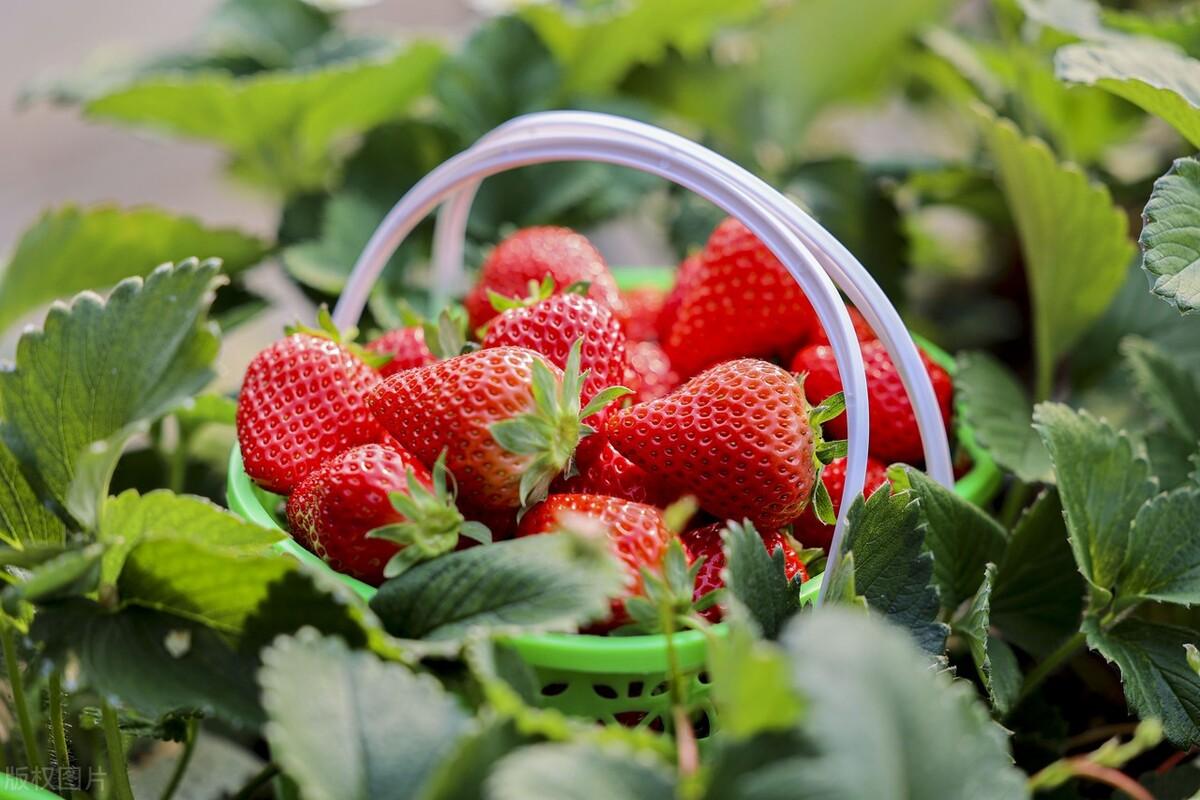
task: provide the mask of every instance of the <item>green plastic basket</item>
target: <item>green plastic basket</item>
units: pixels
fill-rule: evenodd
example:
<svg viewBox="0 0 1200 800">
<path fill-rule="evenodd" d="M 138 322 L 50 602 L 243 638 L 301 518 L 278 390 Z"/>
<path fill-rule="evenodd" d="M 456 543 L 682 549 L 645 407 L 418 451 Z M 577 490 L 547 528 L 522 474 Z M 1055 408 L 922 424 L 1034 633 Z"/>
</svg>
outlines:
<svg viewBox="0 0 1200 800">
<path fill-rule="evenodd" d="M 0 771 L 0 800 L 59 800 L 60 796 L 42 787 L 29 782 L 9 772 Z"/>
<path fill-rule="evenodd" d="M 542 634 L 510 637 L 507 642 L 538 675 L 543 704 L 570 714 L 608 722 L 618 721 L 643 727 L 669 727 L 669 701 L 665 681 L 668 670 L 666 636 L 660 635 L 613 637 L 576 634 Z M 697 735 L 702 737 L 715 732 L 719 725 L 708 698 L 705 634 L 694 630 L 675 634 L 673 642 L 677 663 L 690 677 L 690 702 L 696 709 Z M 230 509 L 251 522 L 287 531 L 278 511 L 283 499 L 256 487 L 244 471 L 240 451 L 235 447 L 230 455 L 227 494 Z M 1003 479 L 991 458 L 977 447 L 969 429 L 959 423 L 956 429 L 957 442 L 971 458 L 972 468 L 956 482 L 955 492 L 979 506 L 991 500 Z M 656 267 L 615 269 L 618 284 L 624 288 L 671 285 L 672 269 Z M 275 546 L 278 551 L 326 571 L 331 569 L 320 559 L 289 537 Z M 949 371 L 954 370 L 954 358 L 924 340 L 917 340 L 933 359 Z M 337 576 L 366 601 L 374 595 L 376 588 L 346 575 Z M 821 574 L 806 582 L 802 590 L 802 602 L 812 602 L 820 589 Z M 711 629 L 716 636 L 724 636 L 725 626 L 717 625 Z"/>
</svg>

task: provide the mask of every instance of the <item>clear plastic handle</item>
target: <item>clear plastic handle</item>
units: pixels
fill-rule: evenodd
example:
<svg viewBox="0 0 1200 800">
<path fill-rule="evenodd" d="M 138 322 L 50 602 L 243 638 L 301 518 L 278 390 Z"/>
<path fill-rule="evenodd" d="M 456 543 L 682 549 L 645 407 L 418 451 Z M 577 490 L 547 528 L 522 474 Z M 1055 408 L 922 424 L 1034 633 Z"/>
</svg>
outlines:
<svg viewBox="0 0 1200 800">
<path fill-rule="evenodd" d="M 780 202 L 792 209 L 796 207 L 768 186 L 766 203 L 761 188 L 746 179 L 747 173 L 726 160 L 675 135 L 643 124 L 635 131 L 592 125 L 598 121 L 630 123 L 622 118 L 567 112 L 549 112 L 514 120 L 433 171 L 413 187 L 388 214 L 358 260 L 335 311 L 335 320 L 340 326 L 354 323 L 361 313 L 372 285 L 399 243 L 432 208 L 457 191 L 461 193 L 439 229 L 441 279 L 453 278 L 444 265 L 451 264 L 461 275 L 461 238 L 471 198 L 480 179 L 517 166 L 563 160 L 591 160 L 627 166 L 664 177 L 702 196 L 744 222 L 784 264 L 811 301 L 834 350 L 847 400 L 849 443 L 845 492 L 830 554 L 832 564 L 836 565 L 850 500 L 862 491 L 866 462 L 868 415 L 863 367 L 852 323 L 827 273 L 829 259 L 837 265 L 838 257 L 821 250 L 819 259 L 778 210 Z M 446 258 L 446 231 L 456 231 L 459 244 L 455 258 Z M 869 321 L 879 317 L 869 306 L 862 308 Z M 901 331 L 914 357 L 916 349 L 901 325 Z M 943 429 L 942 442 L 947 466 L 949 457 Z M 893 308 L 882 298 L 892 316 L 898 320 Z M 456 228 L 461 214 L 463 229 Z M 934 414 L 941 423 L 935 402 Z"/>
</svg>

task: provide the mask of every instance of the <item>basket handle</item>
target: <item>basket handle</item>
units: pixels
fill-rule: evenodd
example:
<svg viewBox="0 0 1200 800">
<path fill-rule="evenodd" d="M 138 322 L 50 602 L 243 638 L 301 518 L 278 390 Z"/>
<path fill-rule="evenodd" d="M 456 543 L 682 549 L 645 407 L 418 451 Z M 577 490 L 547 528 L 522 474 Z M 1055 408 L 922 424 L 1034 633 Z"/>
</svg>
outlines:
<svg viewBox="0 0 1200 800">
<path fill-rule="evenodd" d="M 345 326 L 358 321 L 372 286 L 391 255 L 418 222 L 456 191 L 477 185 L 483 178 L 519 166 L 565 160 L 591 160 L 626 166 L 663 177 L 692 190 L 745 223 L 783 263 L 808 297 L 831 341 L 846 397 L 849 439 L 845 492 L 830 552 L 831 563 L 836 565 L 851 499 L 862 492 L 865 474 L 868 430 L 865 373 L 851 320 L 831 280 L 804 242 L 780 219 L 752 195 L 743 176 L 731 168 L 732 163 L 704 150 L 707 157 L 701 164 L 679 145 L 688 140 L 645 125 L 656 137 L 648 140 L 606 130 L 559 130 L 548 124 L 510 139 L 484 140 L 440 165 L 414 185 L 387 215 L 360 256 L 334 312 L 335 323 Z M 526 124 L 553 122 L 554 112 L 523 118 Z"/>
</svg>

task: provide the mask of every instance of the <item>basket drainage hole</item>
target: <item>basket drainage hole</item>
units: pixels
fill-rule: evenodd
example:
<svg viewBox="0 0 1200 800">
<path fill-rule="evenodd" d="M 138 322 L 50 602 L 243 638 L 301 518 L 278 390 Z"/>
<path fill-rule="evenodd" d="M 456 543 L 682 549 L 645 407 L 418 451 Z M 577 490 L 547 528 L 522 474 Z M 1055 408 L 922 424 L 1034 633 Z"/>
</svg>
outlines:
<svg viewBox="0 0 1200 800">
<path fill-rule="evenodd" d="M 710 684 L 710 677 L 707 671 L 702 671 L 698 673 L 697 679 L 700 684 Z"/>
<path fill-rule="evenodd" d="M 567 684 L 559 682 L 560 683 L 551 683 L 542 687 L 541 692 L 542 696 L 555 696 L 563 693 L 567 688 Z"/>
<path fill-rule="evenodd" d="M 617 691 L 611 686 L 603 684 L 592 684 L 593 691 L 600 697 L 608 699 L 616 699 L 618 695 Z"/>
<path fill-rule="evenodd" d="M 634 681 L 629 683 L 627 689 L 627 696 L 631 698 L 640 697 L 644 687 L 642 681 Z"/>
<path fill-rule="evenodd" d="M 693 728 L 696 739 L 707 738 L 710 734 L 710 722 L 707 712 L 701 712 L 693 721 Z"/>
<path fill-rule="evenodd" d="M 664 681 L 657 684 L 651 692 L 651 696 L 658 696 L 664 694 L 668 691 L 668 684 Z"/>
</svg>

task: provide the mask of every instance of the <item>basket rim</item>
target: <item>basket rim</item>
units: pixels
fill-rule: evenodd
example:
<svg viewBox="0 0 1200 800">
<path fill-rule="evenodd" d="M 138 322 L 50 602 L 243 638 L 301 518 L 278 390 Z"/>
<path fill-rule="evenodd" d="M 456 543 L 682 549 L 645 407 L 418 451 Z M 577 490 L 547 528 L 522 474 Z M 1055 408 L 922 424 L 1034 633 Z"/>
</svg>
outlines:
<svg viewBox="0 0 1200 800">
<path fill-rule="evenodd" d="M 540 633 L 507 636 L 503 639 L 529 663 L 546 668 L 627 674 L 659 672 L 667 669 L 667 644 L 665 635 L 608 636 L 568 633 Z M 235 443 L 230 454 L 226 493 L 229 508 L 247 521 L 288 533 L 268 509 L 283 498 L 256 487 L 244 471 L 239 445 Z M 978 446 L 971 429 L 963 423 L 962 404 L 957 403 L 955 433 L 959 445 L 972 457 L 972 468 L 954 483 L 955 492 L 977 505 L 984 504 L 994 496 L 1002 481 L 1002 475 L 990 456 Z M 683 670 L 701 669 L 705 662 L 707 635 L 724 636 L 727 629 L 722 623 L 710 627 L 707 632 L 695 630 L 673 634 L 674 653 Z M 317 556 L 304 548 L 289 535 L 272 546 L 276 551 L 295 558 L 310 567 L 333 574 L 365 602 L 375 595 L 376 588 L 352 577 L 336 572 Z M 618 286 L 623 289 L 647 287 L 666 288 L 675 269 L 661 266 L 613 267 Z M 954 357 L 917 334 L 912 334 L 915 341 L 937 363 L 953 375 L 955 366 Z M 811 602 L 818 592 L 823 578 L 823 573 L 805 582 L 801 591 L 801 603 Z"/>
</svg>

